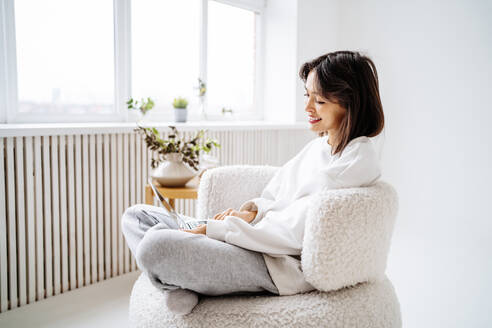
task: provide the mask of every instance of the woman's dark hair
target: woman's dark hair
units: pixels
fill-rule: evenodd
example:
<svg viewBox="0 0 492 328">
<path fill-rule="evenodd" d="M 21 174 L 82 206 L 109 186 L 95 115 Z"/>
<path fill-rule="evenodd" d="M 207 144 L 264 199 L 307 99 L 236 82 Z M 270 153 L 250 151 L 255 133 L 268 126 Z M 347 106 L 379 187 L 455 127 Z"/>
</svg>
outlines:
<svg viewBox="0 0 492 328">
<path fill-rule="evenodd" d="M 332 140 L 335 150 L 334 154 L 341 152 L 352 139 L 361 136 L 366 136 L 370 137 L 378 135 L 384 127 L 384 114 L 380 98 L 378 77 L 375 65 L 371 59 L 357 52 L 347 51 L 337 51 L 322 55 L 302 65 L 299 71 L 299 76 L 305 83 L 310 72 L 314 69 L 317 75 L 314 81 L 314 90 L 330 101 L 336 103 L 347 110 L 345 117 L 341 121 L 337 135 L 337 140 Z M 321 132 L 318 136 L 323 136 L 326 132 Z"/>
</svg>

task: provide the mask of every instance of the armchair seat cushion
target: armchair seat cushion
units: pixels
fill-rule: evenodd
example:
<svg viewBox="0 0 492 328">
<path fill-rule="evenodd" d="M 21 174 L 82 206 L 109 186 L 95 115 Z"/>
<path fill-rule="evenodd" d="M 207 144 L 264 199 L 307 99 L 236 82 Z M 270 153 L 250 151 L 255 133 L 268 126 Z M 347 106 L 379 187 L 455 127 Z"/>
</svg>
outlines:
<svg viewBox="0 0 492 328">
<path fill-rule="evenodd" d="M 153 286 L 144 271 L 133 286 L 130 302 L 130 317 L 131 327 L 245 327 L 376 327 L 380 328 L 391 327 L 401 327 L 400 307 L 393 286 L 386 276 L 381 280 L 363 283 L 329 292 L 324 292 L 316 290 L 307 293 L 284 296 L 266 294 L 256 295 L 231 295 L 211 296 L 201 295 L 198 303 L 190 314 L 183 316 L 177 316 L 166 310 L 162 291 Z"/>
</svg>

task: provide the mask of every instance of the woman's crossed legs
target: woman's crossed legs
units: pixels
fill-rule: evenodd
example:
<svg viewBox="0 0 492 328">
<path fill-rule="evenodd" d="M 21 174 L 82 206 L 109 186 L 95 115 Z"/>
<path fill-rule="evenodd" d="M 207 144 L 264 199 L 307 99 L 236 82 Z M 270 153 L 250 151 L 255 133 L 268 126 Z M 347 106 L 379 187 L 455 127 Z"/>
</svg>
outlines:
<svg viewBox="0 0 492 328">
<path fill-rule="evenodd" d="M 278 290 L 271 279 L 264 261 L 262 254 L 207 237 L 206 235 L 196 234 L 178 230 L 178 225 L 162 208 L 145 204 L 138 204 L 128 208 L 122 218 L 122 231 L 129 247 L 140 269 L 146 273 L 155 287 L 166 290 L 186 289 L 205 295 L 268 293 L 278 294 Z"/>
</svg>

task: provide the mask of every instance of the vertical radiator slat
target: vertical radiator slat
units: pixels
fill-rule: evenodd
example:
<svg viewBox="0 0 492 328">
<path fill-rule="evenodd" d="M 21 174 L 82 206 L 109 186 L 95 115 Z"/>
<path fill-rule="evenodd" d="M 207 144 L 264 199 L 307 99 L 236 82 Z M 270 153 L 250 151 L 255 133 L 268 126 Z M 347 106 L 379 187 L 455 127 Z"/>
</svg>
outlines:
<svg viewBox="0 0 492 328">
<path fill-rule="evenodd" d="M 129 137 L 129 172 L 130 184 L 129 188 L 130 196 L 130 201 L 128 205 L 130 206 L 135 204 L 136 198 L 135 191 L 136 187 L 135 160 L 135 138 L 134 134 L 130 134 Z"/>
<path fill-rule="evenodd" d="M 33 137 L 25 137 L 25 161 L 26 201 L 26 219 L 27 241 L 27 250 L 28 270 L 27 274 L 28 282 L 28 303 L 32 303 L 36 301 L 36 253 L 35 218 L 34 188 L 33 143 Z M 1 169 L 0 172 L 4 172 Z"/>
<path fill-rule="evenodd" d="M 34 139 L 34 150 L 35 196 L 36 216 L 35 214 L 36 228 L 36 274 L 37 278 L 36 285 L 36 300 L 42 300 L 45 296 L 45 281 L 44 258 L 44 235 L 43 231 L 44 227 L 43 218 L 43 202 L 42 164 L 42 154 L 41 152 L 42 148 L 41 137 L 37 136 Z"/>
<path fill-rule="evenodd" d="M 237 131 L 238 135 L 238 144 L 239 142 L 237 149 L 238 147 L 238 164 L 244 165 L 245 163 L 245 156 L 246 148 L 244 135 L 244 131 L 240 130 Z"/>
<path fill-rule="evenodd" d="M 152 153 L 154 152 L 149 150 L 147 153 L 147 160 L 148 164 L 147 169 L 147 176 L 151 178 L 153 168 L 152 170 L 151 165 L 154 154 Z M 154 196 L 153 201 L 154 199 L 154 204 L 157 204 L 156 199 Z"/>
<path fill-rule="evenodd" d="M 50 148 L 50 136 L 43 136 L 43 146 L 42 150 L 43 156 L 43 184 L 44 190 L 43 194 L 44 200 L 44 233 L 45 267 L 45 283 L 46 288 L 45 297 L 52 296 L 53 294 L 53 273 L 52 269 L 53 265 L 52 231 L 51 193 L 51 186 L 50 181 L 51 177 Z"/>
<path fill-rule="evenodd" d="M 53 254 L 53 271 L 54 291 L 54 295 L 61 293 L 61 278 L 60 253 L 61 255 L 60 246 L 60 230 L 59 207 L 59 193 L 58 170 L 58 136 L 52 136 L 51 141 L 51 168 L 52 180 L 51 178 L 52 186 L 52 227 L 51 225 L 52 232 Z"/>
<path fill-rule="evenodd" d="M 219 158 L 221 162 L 224 162 L 224 147 L 220 147 L 222 148 L 217 148 L 217 149 L 216 153 L 218 158 Z M 216 130 L 213 132 L 214 139 L 220 142 L 220 132 Z"/>
<path fill-rule="evenodd" d="M 129 206 L 134 205 L 136 202 L 136 183 L 135 160 L 135 134 L 131 132 L 130 137 L 130 192 L 130 202 Z M 136 266 L 136 264 L 131 253 L 130 254 L 130 269 L 131 271 L 135 270 Z M 128 247 L 126 244 L 126 246 L 128 252 Z"/>
<path fill-rule="evenodd" d="M 112 134 L 111 137 L 111 189 L 111 240 L 112 257 L 111 255 L 112 263 L 112 278 L 118 274 L 117 266 L 118 266 L 117 258 L 118 260 L 117 235 L 117 227 L 115 223 L 118 215 L 117 212 L 117 195 L 119 187 L 117 183 L 117 156 L 116 158 L 117 150 L 117 143 L 116 134 Z"/>
<path fill-rule="evenodd" d="M 227 141 L 228 145 L 227 146 L 229 156 L 228 165 L 233 165 L 234 163 L 234 155 L 233 148 L 234 150 L 233 138 L 233 134 L 231 131 L 227 131 L 227 137 L 228 135 Z"/>
<path fill-rule="evenodd" d="M 123 179 L 123 203 L 120 209 L 122 211 L 119 217 L 120 219 L 124 210 L 128 207 L 129 199 L 129 154 L 128 147 L 129 149 L 128 135 L 126 132 L 123 136 Z M 122 246 L 124 250 L 123 257 L 124 265 L 123 272 L 126 273 L 129 271 L 129 251 L 125 241 L 122 238 Z M 122 237 L 121 229 L 120 231 L 120 236 Z"/>
<path fill-rule="evenodd" d="M 83 225 L 83 252 L 84 282 L 84 286 L 89 285 L 91 280 L 90 279 L 90 206 L 89 183 L 89 135 L 82 135 L 82 161 L 83 183 L 83 217 L 82 221 Z"/>
<path fill-rule="evenodd" d="M 233 134 L 232 142 L 235 146 L 233 147 L 232 152 L 233 162 L 235 165 L 239 163 L 239 159 L 238 150 L 240 147 L 240 146 L 238 143 L 238 136 L 237 132 Z"/>
<path fill-rule="evenodd" d="M 248 142 L 247 142 L 249 150 L 248 155 L 248 160 L 249 160 L 248 164 L 251 165 L 254 163 L 255 144 L 254 143 L 254 131 L 249 130 L 248 132 L 247 130 L 248 139 L 247 137 Z"/>
<path fill-rule="evenodd" d="M 59 136 L 59 165 L 60 187 L 60 224 L 61 236 L 60 234 L 61 242 L 61 292 L 65 292 L 69 290 L 69 278 L 68 274 L 69 270 L 68 253 L 68 239 L 69 241 L 67 218 L 67 182 L 66 149 L 66 136 Z"/>
<path fill-rule="evenodd" d="M 264 143 L 263 152 L 265 159 L 265 163 L 269 165 L 271 165 L 270 154 L 271 152 L 268 151 L 269 145 L 270 141 L 271 143 L 272 134 L 271 136 L 271 131 L 265 131 L 264 134 Z"/>
<path fill-rule="evenodd" d="M 248 152 L 248 156 L 247 156 L 249 161 L 248 164 L 251 165 L 254 163 L 254 158 L 255 146 L 256 146 L 254 143 L 254 131 L 248 130 L 247 133 L 247 138 L 248 142 L 247 142 L 249 150 Z"/>
<path fill-rule="evenodd" d="M 142 194 L 141 203 L 145 203 L 145 192 L 144 187 L 147 183 L 147 169 L 150 164 L 147 160 L 147 146 L 141 135 L 139 135 L 139 139 L 141 140 L 141 161 L 142 159 L 141 174 L 142 178 L 141 193 Z"/>
<path fill-rule="evenodd" d="M 103 166 L 102 150 L 103 144 L 103 134 L 98 134 L 96 139 L 97 151 L 96 155 L 97 167 L 97 204 L 97 215 L 96 219 L 97 223 L 97 248 L 98 252 L 97 259 L 97 281 L 102 281 L 104 278 L 104 223 L 103 208 L 105 207 L 103 201 L 103 174 L 102 176 Z"/>
<path fill-rule="evenodd" d="M 6 196 L 6 185 L 5 181 L 6 175 L 4 160 L 6 158 L 5 154 L 4 139 L 0 139 L 0 312 L 5 312 L 8 308 L 8 272 L 7 245 L 7 225 Z"/>
<path fill-rule="evenodd" d="M 15 149 L 16 169 L 16 189 L 17 221 L 17 232 L 18 238 L 17 242 L 18 268 L 18 278 L 19 306 L 25 305 L 27 303 L 26 276 L 26 245 L 25 230 L 24 183 L 24 174 L 23 137 L 16 137 Z"/>
<path fill-rule="evenodd" d="M 256 140 L 256 132 L 255 130 L 247 132 L 250 134 L 249 138 L 250 152 L 249 156 L 251 161 L 250 164 L 252 165 L 256 163 L 256 155 L 257 157 L 256 151 L 257 147 Z"/>
<path fill-rule="evenodd" d="M 75 202 L 76 191 L 75 186 L 76 181 L 79 182 L 79 180 L 75 180 L 76 176 L 75 172 L 74 157 L 75 150 L 74 147 L 74 136 L 70 135 L 67 138 L 67 162 L 68 182 L 67 186 L 68 202 L 68 223 L 69 237 L 68 241 L 69 253 L 69 286 L 70 290 L 77 288 L 77 255 L 76 251 L 77 237 Z"/>
<path fill-rule="evenodd" d="M 96 155 L 95 146 L 95 135 L 92 133 L 89 137 L 89 167 L 90 181 L 89 185 L 90 189 L 90 267 L 91 277 L 90 282 L 93 283 L 97 282 L 97 223 L 96 212 L 97 208 L 96 199 L 96 162 L 95 153 Z"/>
<path fill-rule="evenodd" d="M 104 134 L 104 176 L 104 218 L 104 224 L 105 228 L 104 232 L 105 254 L 105 272 L 104 279 L 107 279 L 111 277 L 111 223 L 111 207 L 110 203 L 111 199 L 110 194 L 113 190 L 110 189 L 111 183 L 111 179 L 110 172 L 111 164 L 110 160 L 111 156 L 109 149 L 110 138 L 108 134 Z"/>
<path fill-rule="evenodd" d="M 75 154 L 76 176 L 76 180 L 75 184 L 76 188 L 76 233 L 77 247 L 76 245 L 77 253 L 77 287 L 84 286 L 84 273 L 83 242 L 83 227 L 84 219 L 83 215 L 82 190 L 83 181 L 82 180 L 82 150 L 81 152 L 82 144 L 82 135 L 76 135 L 75 142 Z"/>
<path fill-rule="evenodd" d="M 255 140 L 256 134 L 254 130 L 248 132 L 249 134 L 249 139 L 248 137 L 249 142 L 248 142 L 250 149 L 249 157 L 250 159 L 250 165 L 251 165 L 255 164 L 256 152 L 256 145 Z"/>
<path fill-rule="evenodd" d="M 219 160 L 220 162 L 221 160 L 219 154 L 219 149 L 215 147 L 212 147 L 212 149 L 209 154 L 212 156 L 213 156 Z M 209 133 L 209 138 L 211 139 L 215 139 L 214 131 L 212 130 L 210 130 Z"/>
<path fill-rule="evenodd" d="M 142 159 L 143 161 L 142 152 L 142 141 L 140 135 L 136 134 L 135 136 L 136 142 L 136 152 L 135 156 L 136 162 L 136 203 L 138 204 L 143 203 L 143 186 L 144 184 L 142 180 Z"/>
<path fill-rule="evenodd" d="M 247 140 L 246 131 L 244 130 L 240 130 L 241 138 L 241 143 L 242 147 L 241 148 L 242 152 L 241 157 L 241 163 L 242 165 L 246 165 L 247 163 L 247 157 L 248 153 Z"/>
<path fill-rule="evenodd" d="M 8 206 L 7 205 L 8 213 L 8 225 L 9 241 L 8 246 L 9 268 L 9 290 L 10 308 L 13 309 L 18 307 L 18 293 L 17 266 L 16 223 L 15 200 L 15 186 L 14 149 L 14 138 L 10 137 L 7 140 L 7 151 L 6 155 L 7 163 L 7 174 L 6 174 Z"/>
<path fill-rule="evenodd" d="M 249 164 L 250 152 L 251 151 L 249 143 L 249 137 L 248 132 L 247 130 L 243 130 L 242 133 L 243 137 L 244 153 L 243 163 L 244 165 L 248 165 Z"/>
<path fill-rule="evenodd" d="M 123 237 L 120 230 L 121 228 L 120 223 L 119 225 L 121 214 L 122 216 L 123 200 L 124 200 L 123 195 L 124 190 L 123 179 L 124 172 L 123 171 L 123 159 L 124 161 L 123 152 L 123 135 L 118 133 L 118 146 L 117 150 L 118 160 L 118 175 L 117 184 L 118 202 L 117 213 L 114 224 L 116 225 L 118 238 L 118 274 L 124 274 L 124 258 Z"/>
<path fill-rule="evenodd" d="M 258 129 L 254 135 L 255 139 L 254 143 L 255 147 L 255 151 L 253 152 L 254 156 L 254 164 L 256 165 L 260 164 L 260 159 L 262 159 L 261 146 L 261 137 L 263 133 L 263 131 Z"/>
<path fill-rule="evenodd" d="M 254 135 L 256 136 L 255 143 L 256 148 L 255 149 L 255 157 L 256 155 L 255 164 L 257 165 L 261 164 L 265 164 L 264 161 L 262 149 L 262 139 L 264 130 L 258 130 L 256 134 Z"/>
<path fill-rule="evenodd" d="M 249 152 L 248 150 L 247 157 L 248 161 L 247 164 L 249 165 L 253 164 L 253 160 L 254 146 L 255 146 L 253 143 L 253 131 L 246 131 L 246 138 L 247 142 L 246 143 L 248 146 Z"/>
<path fill-rule="evenodd" d="M 219 130 L 219 131 L 214 132 L 216 133 L 216 138 L 219 143 L 221 143 L 221 148 L 218 149 L 219 153 L 220 153 L 220 157 L 223 163 L 225 163 L 227 162 L 226 153 L 226 149 L 224 145 L 223 144 L 223 132 Z"/>
</svg>

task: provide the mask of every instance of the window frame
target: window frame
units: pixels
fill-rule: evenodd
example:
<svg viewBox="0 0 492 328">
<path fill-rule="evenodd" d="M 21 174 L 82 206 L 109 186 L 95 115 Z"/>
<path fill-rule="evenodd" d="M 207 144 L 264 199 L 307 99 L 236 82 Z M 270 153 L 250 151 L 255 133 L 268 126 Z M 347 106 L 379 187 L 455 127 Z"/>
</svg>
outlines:
<svg viewBox="0 0 492 328">
<path fill-rule="evenodd" d="M 113 20 L 114 42 L 113 50 L 114 58 L 114 112 L 107 114 L 89 114 L 77 116 L 72 115 L 20 113 L 18 109 L 17 56 L 16 52 L 15 15 L 14 0 L 2 0 L 0 4 L 0 76 L 5 76 L 0 81 L 0 123 L 45 123 L 49 122 L 62 123 L 101 122 L 128 122 L 134 120 L 126 107 L 126 101 L 131 95 L 131 0 L 113 0 Z M 255 62 L 255 82 L 253 106 L 253 111 L 244 113 L 233 113 L 236 120 L 264 120 L 263 108 L 264 36 L 264 9 L 266 5 L 266 0 L 197 0 L 200 4 L 201 18 L 200 22 L 199 67 L 199 76 L 203 81 L 207 81 L 207 45 L 208 33 L 207 29 L 208 7 L 209 1 L 215 1 L 255 12 L 255 41 L 256 45 Z M 228 120 L 222 115 L 207 114 L 209 120 Z M 205 108 L 208 101 L 205 97 Z"/>
</svg>

